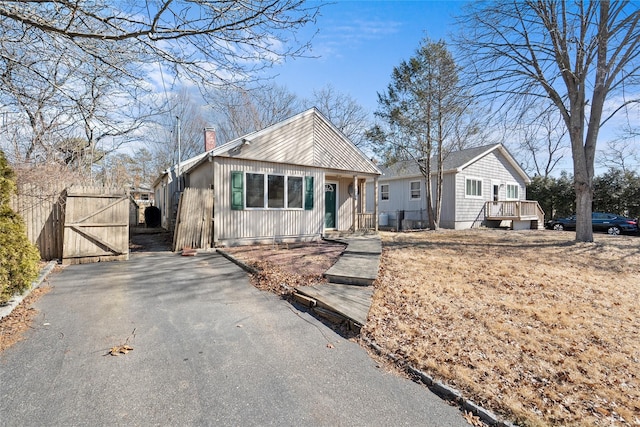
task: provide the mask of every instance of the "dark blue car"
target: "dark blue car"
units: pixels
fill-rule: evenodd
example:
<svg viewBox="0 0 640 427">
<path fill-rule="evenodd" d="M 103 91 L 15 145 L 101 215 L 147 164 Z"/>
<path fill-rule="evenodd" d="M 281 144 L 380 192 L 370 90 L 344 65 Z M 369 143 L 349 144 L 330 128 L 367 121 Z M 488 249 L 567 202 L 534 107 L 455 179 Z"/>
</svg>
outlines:
<svg viewBox="0 0 640 427">
<path fill-rule="evenodd" d="M 618 235 L 622 233 L 638 233 L 638 226 L 637 221 L 623 216 L 608 213 L 594 212 L 592 215 L 592 223 L 593 231 L 605 231 L 609 234 L 614 235 Z M 554 230 L 574 230 L 576 227 L 576 216 L 574 215 L 568 217 L 551 220 L 547 223 L 547 228 Z"/>
</svg>

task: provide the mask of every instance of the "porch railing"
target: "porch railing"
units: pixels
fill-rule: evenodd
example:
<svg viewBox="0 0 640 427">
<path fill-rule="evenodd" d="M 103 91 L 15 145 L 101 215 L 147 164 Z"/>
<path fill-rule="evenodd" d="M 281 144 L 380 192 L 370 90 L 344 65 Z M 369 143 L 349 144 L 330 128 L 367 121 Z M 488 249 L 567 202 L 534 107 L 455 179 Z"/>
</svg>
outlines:
<svg viewBox="0 0 640 427">
<path fill-rule="evenodd" d="M 375 218 L 374 213 L 357 213 L 356 216 L 356 222 L 357 220 L 356 226 L 357 230 L 375 230 Z"/>
</svg>

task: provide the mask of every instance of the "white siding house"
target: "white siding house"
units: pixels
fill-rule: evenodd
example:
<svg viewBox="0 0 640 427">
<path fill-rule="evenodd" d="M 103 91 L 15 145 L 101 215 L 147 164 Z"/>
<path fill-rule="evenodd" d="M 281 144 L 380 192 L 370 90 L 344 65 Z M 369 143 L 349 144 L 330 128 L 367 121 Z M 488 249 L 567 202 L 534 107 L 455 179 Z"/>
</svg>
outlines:
<svg viewBox="0 0 640 427">
<path fill-rule="evenodd" d="M 296 241 L 317 239 L 329 230 L 351 230 L 376 227 L 374 212 L 365 213 L 364 197 L 366 179 L 376 181 L 381 172 L 376 166 L 316 109 L 313 108 L 279 123 L 229 142 L 187 161 L 188 165 L 182 172 L 185 187 L 214 189 L 213 244 L 221 246 L 271 241 Z M 159 192 L 173 180 L 173 175 L 168 172 L 156 180 L 155 187 Z M 159 209 L 171 210 L 171 206 L 161 203 L 157 195 Z"/>
<path fill-rule="evenodd" d="M 502 144 L 494 144 L 452 152 L 443 160 L 444 175 L 443 180 L 440 228 L 463 229 L 484 225 L 497 225 L 503 221 L 508 220 L 513 228 L 529 228 L 534 222 L 537 227 L 541 223 L 539 207 L 536 202 L 526 203 L 526 186 L 531 180 Z M 384 219 L 389 218 L 390 222 L 396 224 L 399 218 L 415 224 L 426 223 L 428 219 L 426 211 L 426 182 L 415 161 L 403 161 L 388 167 L 381 167 L 383 174 L 378 180 L 379 194 L 378 204 L 380 213 Z M 436 178 L 435 172 L 432 176 L 432 199 L 435 206 Z M 367 194 L 373 194 L 374 182 L 367 182 Z M 373 207 L 376 201 L 372 198 L 367 198 L 367 207 Z M 432 169 L 437 170 L 437 164 L 433 163 Z"/>
</svg>

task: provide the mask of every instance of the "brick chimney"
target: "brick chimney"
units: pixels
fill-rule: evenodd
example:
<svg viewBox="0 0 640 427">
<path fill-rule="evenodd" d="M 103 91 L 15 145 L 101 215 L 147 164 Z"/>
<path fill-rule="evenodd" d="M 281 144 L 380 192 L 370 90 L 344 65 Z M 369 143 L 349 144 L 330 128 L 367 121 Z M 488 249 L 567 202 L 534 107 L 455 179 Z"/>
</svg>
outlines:
<svg viewBox="0 0 640 427">
<path fill-rule="evenodd" d="M 204 147 L 205 151 L 209 151 L 215 148 L 216 146 L 216 133 L 214 128 L 204 128 Z"/>
</svg>

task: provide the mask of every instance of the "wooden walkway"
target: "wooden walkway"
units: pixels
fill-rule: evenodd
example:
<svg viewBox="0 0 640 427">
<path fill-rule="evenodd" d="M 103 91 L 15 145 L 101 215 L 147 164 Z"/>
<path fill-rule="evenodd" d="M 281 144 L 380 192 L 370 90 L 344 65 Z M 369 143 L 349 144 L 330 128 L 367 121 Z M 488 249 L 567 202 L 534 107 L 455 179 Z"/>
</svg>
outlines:
<svg viewBox="0 0 640 427">
<path fill-rule="evenodd" d="M 303 296 L 300 300 L 313 308 L 319 307 L 320 309 L 327 310 L 336 314 L 345 320 L 349 320 L 362 327 L 366 322 L 371 303 L 373 292 L 373 288 L 343 284 L 325 283 L 320 285 L 300 287 L 296 288 L 296 293 Z M 319 314 L 330 315 L 328 313 L 323 312 Z"/>
<path fill-rule="evenodd" d="M 329 283 L 300 287 L 296 288 L 295 296 L 298 301 L 310 307 L 320 315 L 334 321 L 341 321 L 346 320 L 353 329 L 359 330 L 366 322 L 371 303 L 373 292 L 371 285 L 377 276 L 378 272 L 381 252 L 381 241 L 378 235 L 340 239 L 340 241 L 348 245 L 336 264 L 325 273 Z"/>
</svg>

